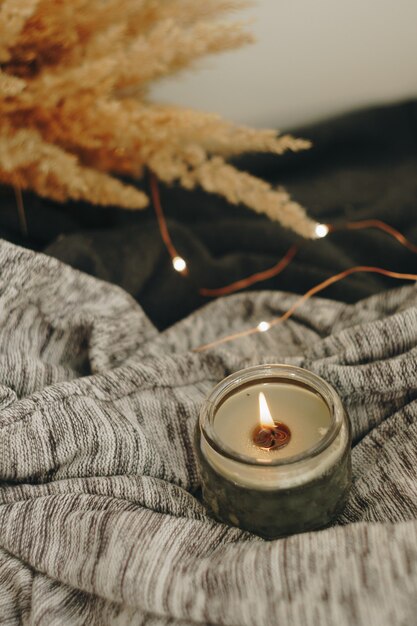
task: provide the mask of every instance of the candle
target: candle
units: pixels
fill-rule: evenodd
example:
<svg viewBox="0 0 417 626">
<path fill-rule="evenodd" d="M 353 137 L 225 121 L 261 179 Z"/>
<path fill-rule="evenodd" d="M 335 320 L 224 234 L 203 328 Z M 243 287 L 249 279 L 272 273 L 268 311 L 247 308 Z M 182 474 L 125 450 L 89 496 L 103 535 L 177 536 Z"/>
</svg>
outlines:
<svg viewBox="0 0 417 626">
<path fill-rule="evenodd" d="M 202 408 L 196 435 L 196 443 L 202 478 L 203 498 L 210 512 L 221 521 L 233 524 L 271 538 L 320 527 L 329 523 L 344 505 L 350 484 L 350 449 L 351 437 L 350 424 L 336 391 L 321 378 L 304 369 L 283 365 L 264 365 L 246 369 L 230 376 L 216 386 Z"/>
</svg>

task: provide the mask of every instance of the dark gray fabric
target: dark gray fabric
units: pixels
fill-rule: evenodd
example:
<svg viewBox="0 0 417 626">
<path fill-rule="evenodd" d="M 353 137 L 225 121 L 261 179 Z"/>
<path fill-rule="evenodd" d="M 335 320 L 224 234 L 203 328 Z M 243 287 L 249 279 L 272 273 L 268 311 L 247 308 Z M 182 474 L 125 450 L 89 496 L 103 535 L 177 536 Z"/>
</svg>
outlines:
<svg viewBox="0 0 417 626">
<path fill-rule="evenodd" d="M 135 301 L 118 287 L 85 276 L 53 259 L 0 242 L 0 623 L 48 625 L 161 625 L 218 624 L 232 626 L 318 625 L 409 625 L 417 622 L 417 291 L 414 285 L 390 291 L 350 306 L 328 300 L 312 299 L 289 321 L 265 332 L 198 354 L 190 348 L 283 312 L 296 297 L 282 292 L 245 293 L 215 302 L 159 335 Z M 203 396 L 224 376 L 243 367 L 260 362 L 284 362 L 306 367 L 328 380 L 342 396 L 354 427 L 354 484 L 346 510 L 330 529 L 269 542 L 210 520 L 198 498 L 199 477 L 191 438 Z"/>
</svg>

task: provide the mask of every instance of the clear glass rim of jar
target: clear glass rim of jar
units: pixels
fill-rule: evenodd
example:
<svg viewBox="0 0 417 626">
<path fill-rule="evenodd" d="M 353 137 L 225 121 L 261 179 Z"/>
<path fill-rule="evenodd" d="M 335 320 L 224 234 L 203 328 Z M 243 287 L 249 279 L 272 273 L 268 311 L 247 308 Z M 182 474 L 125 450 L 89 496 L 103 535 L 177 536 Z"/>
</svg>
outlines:
<svg viewBox="0 0 417 626">
<path fill-rule="evenodd" d="M 214 387 L 201 408 L 199 419 L 200 430 L 207 443 L 219 454 L 232 460 L 249 465 L 274 467 L 292 464 L 317 456 L 333 443 L 340 431 L 345 418 L 344 409 L 340 397 L 332 386 L 319 376 L 303 368 L 284 364 L 262 364 L 240 370 L 230 375 L 221 381 Z M 218 406 L 230 395 L 244 385 L 256 383 L 269 378 L 292 384 L 301 383 L 304 387 L 321 397 L 329 409 L 331 420 L 331 425 L 325 436 L 315 445 L 298 454 L 281 459 L 256 459 L 237 452 L 222 442 L 218 437 L 214 429 L 214 421 Z"/>
</svg>

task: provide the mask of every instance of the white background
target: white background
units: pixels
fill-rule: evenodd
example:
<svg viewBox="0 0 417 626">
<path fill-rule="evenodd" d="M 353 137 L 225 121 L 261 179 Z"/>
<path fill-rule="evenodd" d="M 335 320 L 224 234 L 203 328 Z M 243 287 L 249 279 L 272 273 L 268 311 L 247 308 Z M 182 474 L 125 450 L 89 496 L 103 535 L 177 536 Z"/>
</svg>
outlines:
<svg viewBox="0 0 417 626">
<path fill-rule="evenodd" d="M 159 101 L 168 102 L 220 113 L 231 120 L 254 125 L 284 128 L 312 121 L 371 104 L 390 102 L 417 95 L 417 0 L 259 0 L 254 7 L 237 15 L 256 19 L 253 28 L 257 38 L 257 43 L 236 51 L 214 56 L 199 62 L 197 70 L 167 79 L 153 88 L 152 96 Z"/>
</svg>

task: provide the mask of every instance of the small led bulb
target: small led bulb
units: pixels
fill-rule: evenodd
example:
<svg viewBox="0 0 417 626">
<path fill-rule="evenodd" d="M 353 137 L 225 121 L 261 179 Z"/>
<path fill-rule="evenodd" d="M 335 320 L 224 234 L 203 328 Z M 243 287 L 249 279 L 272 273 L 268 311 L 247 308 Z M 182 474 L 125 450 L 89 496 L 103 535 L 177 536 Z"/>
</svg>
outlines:
<svg viewBox="0 0 417 626">
<path fill-rule="evenodd" d="M 187 264 L 183 258 L 179 256 L 175 256 L 172 260 L 172 263 L 175 270 L 180 273 L 184 272 L 187 268 Z"/>
<path fill-rule="evenodd" d="M 327 236 L 329 232 L 329 227 L 325 224 L 317 224 L 315 228 L 315 233 L 317 238 L 323 238 Z"/>
<path fill-rule="evenodd" d="M 259 323 L 257 327 L 258 331 L 263 332 L 265 332 L 269 330 L 271 326 L 270 325 L 267 321 L 263 321 Z"/>
</svg>

